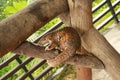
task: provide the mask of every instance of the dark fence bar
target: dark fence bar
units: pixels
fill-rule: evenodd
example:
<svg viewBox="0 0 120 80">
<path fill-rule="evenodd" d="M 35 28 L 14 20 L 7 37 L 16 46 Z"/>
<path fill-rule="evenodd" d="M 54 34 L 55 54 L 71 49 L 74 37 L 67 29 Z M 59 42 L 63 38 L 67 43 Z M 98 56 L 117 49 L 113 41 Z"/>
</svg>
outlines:
<svg viewBox="0 0 120 80">
<path fill-rule="evenodd" d="M 110 8 L 108 8 L 102 12 L 96 17 L 93 19 L 93 25 L 95 23 L 101 18 L 105 15 L 110 11 Z M 119 3 L 118 1 L 117 1 L 113 3 L 113 8 L 117 6 Z"/>
<path fill-rule="evenodd" d="M 11 70 L 0 78 L 0 80 L 6 80 L 15 73 L 25 65 L 32 60 L 32 58 L 28 58 L 30 59 L 26 59 L 28 60 L 20 64 Z"/>
<path fill-rule="evenodd" d="M 16 55 L 13 55 L 13 56 L 0 64 L 0 69 L 4 68 L 5 67 L 11 62 L 14 60 L 16 60 L 14 59 L 20 56 Z"/>
<path fill-rule="evenodd" d="M 47 33 L 56 29 L 64 23 L 60 21 L 61 22 L 59 22 L 49 29 L 47 30 L 41 35 L 36 39 L 32 42 L 35 42 L 36 43 L 41 37 Z M 26 64 L 30 62 L 27 60 L 32 59 L 33 59 L 35 58 L 31 58 L 31 57 L 27 59 L 23 62 L 28 62 Z M 18 79 L 23 80 L 24 76 L 23 75 L 23 79 L 22 77 Z M 44 59 L 43 62 L 40 63 L 45 63 L 46 61 Z M 28 74 L 29 73 L 30 76 L 30 73 L 28 71 L 26 74 L 27 76 Z M 31 78 L 33 77 L 30 77 L 31 80 L 33 80 Z M 37 64 L 39 65 L 41 64 Z M 27 77 L 26 75 L 25 77 Z M 37 65 L 36 64 L 36 66 L 37 66 Z M 40 67 L 41 66 L 39 66 L 39 67 Z M 26 72 L 26 71 L 25 70 L 25 72 Z"/>
<path fill-rule="evenodd" d="M 29 76 L 31 74 L 41 66 L 47 61 L 45 60 L 40 61 L 37 65 L 36 65 L 32 68 L 26 73 L 22 75 L 22 76 L 17 79 L 18 80 L 25 80 L 25 78 Z"/>
<path fill-rule="evenodd" d="M 99 27 L 98 25 L 96 29 L 100 30 L 101 28 L 111 21 L 111 20 L 115 17 L 111 16 L 110 17 L 106 19 L 103 23 L 99 24 Z M 116 17 L 119 13 L 120 15 L 120 10 L 116 11 Z"/>
<path fill-rule="evenodd" d="M 116 15 L 115 16 L 115 12 L 114 9 L 110 0 L 107 0 L 107 3 L 109 7 L 114 18 L 117 24 L 119 21 Z M 118 1 L 119 1 L 120 0 L 118 0 Z"/>
<path fill-rule="evenodd" d="M 22 60 L 18 57 L 17 59 L 16 57 L 16 59 L 19 64 L 22 64 Z M 21 68 L 26 72 L 28 72 L 28 70 L 25 65 Z M 32 80 L 34 79 L 32 75 L 30 73 L 29 78 Z"/>
<path fill-rule="evenodd" d="M 104 0 L 96 6 L 92 8 L 92 13 L 93 13 L 103 6 L 105 3 L 106 5 L 106 2 L 108 1 Z"/>
<path fill-rule="evenodd" d="M 48 67 L 44 69 L 44 71 L 39 74 L 34 80 L 39 80 L 50 71 L 52 70 L 52 67 L 49 67 L 48 65 Z"/>
<path fill-rule="evenodd" d="M 49 29 L 47 30 L 41 35 L 36 39 L 32 42 L 37 43 L 40 38 L 47 33 L 52 31 L 56 29 L 62 25 L 64 23 L 60 21 L 60 22 L 57 23 Z"/>
</svg>

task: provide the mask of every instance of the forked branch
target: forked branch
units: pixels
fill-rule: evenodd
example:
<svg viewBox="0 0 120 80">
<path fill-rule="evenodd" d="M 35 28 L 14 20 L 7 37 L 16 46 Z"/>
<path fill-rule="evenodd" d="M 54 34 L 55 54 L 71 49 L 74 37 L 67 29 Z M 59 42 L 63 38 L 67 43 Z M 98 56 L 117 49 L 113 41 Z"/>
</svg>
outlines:
<svg viewBox="0 0 120 80">
<path fill-rule="evenodd" d="M 45 47 L 39 46 L 39 45 L 28 42 L 25 42 L 14 51 L 13 52 L 20 55 L 24 55 L 32 57 L 42 58 L 48 60 L 54 58 L 58 55 L 59 55 L 59 52 L 56 50 L 45 51 Z M 105 68 L 104 67 L 103 63 L 97 58 L 94 56 L 90 54 L 88 55 L 81 55 L 77 54 L 75 55 L 67 60 L 68 61 L 65 61 L 66 64 L 70 64 L 80 66 L 84 66 L 92 68 L 101 69 Z"/>
</svg>

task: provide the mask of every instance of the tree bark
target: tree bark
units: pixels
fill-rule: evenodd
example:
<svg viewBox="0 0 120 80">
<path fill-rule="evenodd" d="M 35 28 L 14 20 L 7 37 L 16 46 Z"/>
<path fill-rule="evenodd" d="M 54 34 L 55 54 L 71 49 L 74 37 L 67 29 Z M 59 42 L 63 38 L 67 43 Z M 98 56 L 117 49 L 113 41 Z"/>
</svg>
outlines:
<svg viewBox="0 0 120 80">
<path fill-rule="evenodd" d="M 120 62 L 120 56 L 119 54 L 108 42 L 96 29 L 92 28 L 87 32 L 85 32 L 87 33 L 83 35 L 82 38 L 83 45 L 87 51 L 88 50 L 90 52 L 91 52 L 101 60 L 102 60 L 105 66 L 105 69 L 112 78 L 114 80 L 119 80 L 120 78 L 120 65 L 119 60 Z"/>
<path fill-rule="evenodd" d="M 79 34 L 81 36 L 83 36 L 81 35 L 85 33 L 83 32 L 87 32 L 92 26 L 92 15 L 91 17 L 92 13 L 92 0 L 68 0 L 69 9 L 69 13 L 67 12 L 63 14 L 62 14 L 59 16 L 66 25 L 69 25 L 75 28 Z M 77 80 L 92 80 L 92 73 L 90 68 L 82 67 L 81 68 L 77 66 L 76 68 L 78 68 L 77 71 Z M 87 53 L 83 50 L 84 51 L 80 53 Z M 68 16 L 65 16 L 66 15 Z"/>
<path fill-rule="evenodd" d="M 14 14 L 8 18 L 0 22 L 0 57 L 1 57 L 10 51 L 14 49 L 25 40 L 33 33 L 49 21 L 55 17 L 59 14 L 67 10 L 68 10 L 67 0 L 37 0 L 37 1 L 31 4 L 25 8 L 19 11 L 15 14 Z"/>
<path fill-rule="evenodd" d="M 119 60 L 120 62 L 120 56 L 119 54 L 108 42 L 97 30 L 93 28 L 92 19 L 91 0 L 74 0 L 74 3 L 73 1 L 72 3 L 73 0 L 69 0 L 69 4 L 72 4 L 69 6 L 71 15 L 70 14 L 71 18 L 71 22 L 72 26 L 76 28 L 77 26 L 77 29 L 80 35 L 81 35 L 82 45 L 85 49 L 91 53 L 92 53 L 96 56 L 101 60 L 102 60 L 105 65 L 105 69 L 110 75 L 113 79 L 114 80 L 119 80 L 120 76 L 120 65 Z"/>
<path fill-rule="evenodd" d="M 45 59 L 47 60 L 55 58 L 58 54 L 59 56 L 59 52 L 56 50 L 45 51 L 45 47 L 39 46 L 39 45 L 28 42 L 25 42 L 22 44 L 17 48 L 15 48 L 17 49 L 13 51 L 15 54 L 24 55 L 31 57 L 35 57 Z M 91 55 L 86 55 L 88 54 L 84 55 L 80 55 L 76 53 L 74 54 L 77 54 L 67 60 L 66 62 L 65 60 L 65 64 L 67 64 L 76 65 L 80 67 L 81 66 L 85 66 L 91 68 L 99 69 L 103 69 L 104 67 L 103 63 L 97 58 L 95 56 Z"/>
</svg>

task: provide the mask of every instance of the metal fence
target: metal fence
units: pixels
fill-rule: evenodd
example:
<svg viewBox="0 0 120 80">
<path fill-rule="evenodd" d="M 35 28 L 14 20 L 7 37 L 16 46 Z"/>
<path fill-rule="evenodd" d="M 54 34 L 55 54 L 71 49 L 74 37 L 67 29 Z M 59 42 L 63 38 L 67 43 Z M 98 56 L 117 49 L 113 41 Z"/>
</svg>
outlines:
<svg viewBox="0 0 120 80">
<path fill-rule="evenodd" d="M 49 74 L 49 70 L 50 72 L 53 68 L 46 66 L 42 72 L 39 72 L 39 74 L 37 74 L 37 76 L 32 75 L 33 73 L 34 72 L 39 68 L 46 63 L 46 60 L 40 60 L 35 66 L 34 64 L 32 68 L 27 68 L 26 66 L 27 64 L 32 62 L 35 59 L 31 57 L 24 58 L 26 59 L 23 61 L 21 60 L 19 55 L 14 54 L 13 56 L 12 56 L 8 59 L 4 61 L 0 64 L 0 69 L 2 72 L 2 68 L 3 69 L 8 66 L 9 66 L 9 64 L 13 61 L 17 61 L 19 64 L 18 65 L 13 67 L 13 69 L 8 71 L 8 72 L 3 75 L 0 75 L 0 80 L 6 80 L 12 76 L 14 74 L 21 69 L 23 69 L 24 70 L 22 75 L 16 77 L 18 78 L 15 80 L 26 80 L 24 79 L 29 78 L 31 80 L 39 80 L 47 74 L 49 75 L 48 72 Z M 105 26 L 107 26 L 107 24 L 110 24 L 110 26 L 113 22 L 118 23 L 119 23 L 120 16 L 120 0 L 116 0 L 112 2 L 110 1 L 112 0 L 100 0 L 102 1 L 98 4 L 96 5 L 98 6 L 93 7 L 92 11 L 93 15 L 96 14 L 97 11 L 101 12 L 93 18 L 93 24 L 95 25 L 96 29 L 100 30 L 101 29 Z M 54 25 L 54 26 L 47 30 L 34 41 L 34 42 L 38 42 L 36 41 L 43 35 L 50 31 L 54 30 L 63 24 L 62 22 L 58 22 L 58 23 Z M 101 11 L 99 11 L 103 6 L 107 6 L 106 8 Z M 108 14 L 107 13 L 109 13 L 111 14 L 107 16 L 107 18 L 104 16 Z M 103 18 L 105 17 L 105 19 L 104 20 L 100 20 Z M 116 9 L 116 7 L 118 7 L 119 5 L 119 8 Z M 112 21 L 112 23 L 109 22 Z M 94 1 L 93 2 L 94 4 Z"/>
</svg>

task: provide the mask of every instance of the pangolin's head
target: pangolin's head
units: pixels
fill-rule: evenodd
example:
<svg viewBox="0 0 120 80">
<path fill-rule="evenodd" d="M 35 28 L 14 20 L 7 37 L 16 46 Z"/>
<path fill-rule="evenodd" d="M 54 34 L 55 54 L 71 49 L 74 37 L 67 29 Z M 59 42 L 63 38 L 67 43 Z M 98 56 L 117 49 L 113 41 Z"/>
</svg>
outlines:
<svg viewBox="0 0 120 80">
<path fill-rule="evenodd" d="M 52 35 L 48 33 L 49 34 L 46 34 L 40 38 L 41 39 L 37 42 L 41 45 L 42 45 L 46 46 L 51 44 L 52 42 L 52 38 L 53 36 Z"/>
</svg>

